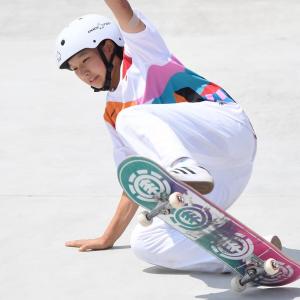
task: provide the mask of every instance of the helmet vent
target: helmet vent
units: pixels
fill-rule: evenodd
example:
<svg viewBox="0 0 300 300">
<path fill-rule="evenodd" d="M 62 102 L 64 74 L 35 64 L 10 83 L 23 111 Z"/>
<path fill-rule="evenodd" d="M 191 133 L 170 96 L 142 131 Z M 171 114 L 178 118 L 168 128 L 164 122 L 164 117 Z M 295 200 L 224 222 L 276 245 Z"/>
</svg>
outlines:
<svg viewBox="0 0 300 300">
<path fill-rule="evenodd" d="M 61 45 L 63 46 L 65 44 L 65 40 L 61 40 Z"/>
</svg>

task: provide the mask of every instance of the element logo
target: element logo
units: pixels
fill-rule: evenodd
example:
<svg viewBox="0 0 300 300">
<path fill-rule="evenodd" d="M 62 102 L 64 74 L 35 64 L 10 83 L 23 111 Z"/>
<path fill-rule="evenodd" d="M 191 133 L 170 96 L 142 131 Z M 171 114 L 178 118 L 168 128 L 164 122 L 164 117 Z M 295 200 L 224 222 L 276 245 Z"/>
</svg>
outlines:
<svg viewBox="0 0 300 300">
<path fill-rule="evenodd" d="M 186 206 L 177 210 L 175 214 L 171 219 L 174 223 L 175 224 L 177 224 L 182 228 L 186 230 L 197 231 L 202 230 L 210 225 L 211 221 L 212 221 L 212 217 L 208 209 L 203 208 L 201 205 L 194 204 L 193 206 Z"/>
<path fill-rule="evenodd" d="M 151 202 L 156 202 L 152 199 L 156 196 L 161 197 L 164 195 L 168 195 L 172 192 L 169 184 L 167 180 L 163 179 L 161 175 L 153 171 L 149 171 L 145 169 L 146 170 L 139 170 L 131 174 L 129 178 L 129 184 L 130 192 L 134 195 L 138 194 L 137 198 L 144 201 Z"/>
<path fill-rule="evenodd" d="M 251 254 L 253 253 L 254 247 L 252 241 L 246 236 L 238 232 L 236 232 L 233 237 L 228 237 L 224 235 L 221 235 L 216 244 L 212 245 L 211 247 L 213 251 L 214 252 L 219 256 L 232 260 L 241 260 L 247 257 Z"/>
</svg>

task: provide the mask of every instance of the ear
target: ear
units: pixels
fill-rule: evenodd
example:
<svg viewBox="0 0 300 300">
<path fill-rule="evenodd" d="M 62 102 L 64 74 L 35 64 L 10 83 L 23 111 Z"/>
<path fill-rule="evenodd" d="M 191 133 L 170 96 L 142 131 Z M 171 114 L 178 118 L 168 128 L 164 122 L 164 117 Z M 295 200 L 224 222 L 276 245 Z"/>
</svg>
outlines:
<svg viewBox="0 0 300 300">
<path fill-rule="evenodd" d="M 113 52 L 115 46 L 113 42 L 114 41 L 108 40 L 106 40 L 102 49 L 105 55 L 109 60 Z"/>
</svg>

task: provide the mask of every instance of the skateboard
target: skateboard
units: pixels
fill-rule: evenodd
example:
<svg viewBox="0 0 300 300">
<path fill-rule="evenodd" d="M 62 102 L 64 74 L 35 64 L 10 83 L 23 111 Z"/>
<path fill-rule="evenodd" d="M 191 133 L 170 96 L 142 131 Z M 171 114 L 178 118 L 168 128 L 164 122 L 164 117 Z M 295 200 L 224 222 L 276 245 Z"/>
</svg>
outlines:
<svg viewBox="0 0 300 300">
<path fill-rule="evenodd" d="M 118 179 L 124 191 L 130 199 L 146 210 L 138 215 L 139 222 L 145 226 L 150 225 L 153 218 L 157 216 L 226 264 L 236 274 L 231 281 L 231 287 L 234 291 L 241 292 L 248 286 L 281 286 L 291 283 L 300 278 L 300 265 L 284 255 L 280 250 L 226 212 L 188 185 L 175 179 L 164 169 L 152 160 L 139 156 L 131 156 L 123 161 L 118 168 Z"/>
</svg>

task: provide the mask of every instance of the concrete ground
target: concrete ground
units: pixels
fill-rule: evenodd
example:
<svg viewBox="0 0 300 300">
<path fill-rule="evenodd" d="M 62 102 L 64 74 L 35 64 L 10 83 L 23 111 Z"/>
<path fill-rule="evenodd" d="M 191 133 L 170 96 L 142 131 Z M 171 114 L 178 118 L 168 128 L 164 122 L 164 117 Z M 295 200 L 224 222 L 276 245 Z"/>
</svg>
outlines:
<svg viewBox="0 0 300 300">
<path fill-rule="evenodd" d="M 130 231 L 136 220 L 111 250 L 82 253 L 64 246 L 65 240 L 94 237 L 101 234 L 115 209 L 120 193 L 112 158 L 110 141 L 102 120 L 104 96 L 93 92 L 77 80 L 72 73 L 58 71 L 55 64 L 54 45 L 55 37 L 65 24 L 80 15 L 90 12 L 110 13 L 101 0 L 74 1 L 1 0 L 0 25 L 0 197 L 0 299 L 10 300 L 21 299 L 66 300 L 93 299 L 152 299 L 274 299 L 283 300 L 300 299 L 300 280 L 282 288 L 268 288 L 250 289 L 238 296 L 229 290 L 230 275 L 205 274 L 162 270 L 138 260 L 131 251 L 129 245 Z M 131 2 L 153 20 L 175 54 L 189 67 L 222 86 L 243 105 L 251 119 L 259 138 L 259 144 L 255 168 L 249 185 L 241 197 L 230 210 L 233 215 L 261 234 L 278 233 L 285 244 L 284 252 L 300 262 L 299 184 L 300 164 L 299 152 L 300 66 L 300 18 L 300 2 L 296 0 L 227 0 L 151 1 L 141 0 Z"/>
</svg>

